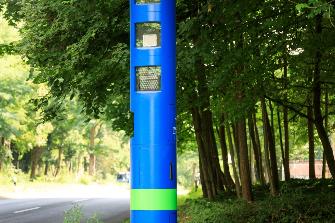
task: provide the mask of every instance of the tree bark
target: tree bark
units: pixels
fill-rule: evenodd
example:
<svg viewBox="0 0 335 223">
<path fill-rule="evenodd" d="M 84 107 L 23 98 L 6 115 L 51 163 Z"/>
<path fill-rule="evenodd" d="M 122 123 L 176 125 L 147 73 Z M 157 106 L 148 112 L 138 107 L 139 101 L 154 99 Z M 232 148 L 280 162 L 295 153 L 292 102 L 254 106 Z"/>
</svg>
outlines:
<svg viewBox="0 0 335 223">
<path fill-rule="evenodd" d="M 254 113 L 252 118 L 253 118 L 254 127 L 255 133 L 256 144 L 259 152 L 259 158 L 258 158 L 260 163 L 261 173 L 260 177 L 261 175 L 260 181 L 261 179 L 261 184 L 264 185 L 266 184 L 264 169 L 263 165 L 262 156 L 261 145 L 259 133 L 257 124 L 256 113 Z"/>
<path fill-rule="evenodd" d="M 269 120 L 264 97 L 262 97 L 261 100 L 262 112 L 263 116 L 264 128 L 265 126 L 264 136 L 267 140 L 267 148 L 269 152 L 270 161 L 269 166 L 270 170 L 269 171 L 269 177 L 271 193 L 274 196 L 278 195 L 279 189 L 279 180 L 277 162 L 275 146 L 273 138 L 272 129 L 270 125 L 270 121 Z"/>
<path fill-rule="evenodd" d="M 287 107 L 284 107 L 283 109 L 284 129 L 284 133 L 285 143 L 284 145 L 285 157 L 283 165 L 284 167 L 285 180 L 287 181 L 290 180 L 290 176 L 289 157 L 289 132 L 288 115 L 288 111 Z"/>
<path fill-rule="evenodd" d="M 38 164 L 38 162 L 42 153 L 43 149 L 40 147 L 34 147 L 31 153 L 32 153 L 31 161 L 31 165 L 30 180 L 34 180 L 36 177 L 36 172 Z"/>
<path fill-rule="evenodd" d="M 56 169 L 54 176 L 56 177 L 59 173 L 61 168 L 61 164 L 62 158 L 63 150 L 62 146 L 60 146 L 58 152 L 57 166 Z"/>
<path fill-rule="evenodd" d="M 279 134 L 279 138 L 281 151 L 282 161 L 284 168 L 284 172 L 286 171 L 285 168 L 286 168 L 285 165 L 285 154 L 283 142 L 282 131 L 281 122 L 281 118 L 279 109 L 277 106 L 277 118 L 278 124 Z M 282 172 L 282 167 L 280 172 L 281 174 Z"/>
<path fill-rule="evenodd" d="M 224 175 L 226 179 L 229 189 L 231 189 L 235 187 L 234 182 L 231 176 L 229 167 L 228 150 L 226 140 L 225 125 L 224 120 L 224 116 L 222 113 L 220 124 L 220 126 L 218 130 L 218 136 L 219 134 L 221 148 L 223 165 L 224 169 Z"/>
<path fill-rule="evenodd" d="M 248 150 L 246 132 L 246 125 L 245 120 L 239 120 L 237 123 L 237 132 L 239 140 L 239 144 L 240 154 L 239 152 L 240 160 L 240 172 L 242 188 L 242 195 L 244 199 L 248 201 L 252 201 L 253 197 L 251 185 L 251 177 L 249 165 L 248 154 Z"/>
<path fill-rule="evenodd" d="M 231 130 L 229 125 L 228 124 L 226 128 L 227 130 L 228 140 L 230 153 L 231 157 L 233 172 L 234 179 L 235 183 L 236 192 L 238 197 L 242 196 L 241 195 L 241 186 L 237 169 L 235 161 L 235 156 L 234 147 L 233 143 Z"/>
<path fill-rule="evenodd" d="M 307 114 L 309 118 L 307 121 L 308 123 L 308 132 L 309 150 L 309 177 L 310 179 L 314 179 L 316 178 L 315 171 L 315 161 L 314 137 L 314 133 L 313 114 L 313 109 L 311 105 L 309 105 L 307 109 Z M 311 104 L 310 102 L 309 104 Z"/>
<path fill-rule="evenodd" d="M 47 161 L 49 160 L 45 161 L 45 166 L 44 175 L 47 176 L 48 175 L 49 165 L 49 161 Z"/>
<path fill-rule="evenodd" d="M 202 185 L 203 190 L 205 189 L 203 196 L 206 197 L 206 195 L 209 200 L 214 200 L 217 194 L 216 186 L 215 186 L 213 173 L 212 166 L 208 157 L 205 150 L 204 143 L 201 136 L 201 121 L 200 114 L 198 108 L 194 107 L 193 107 L 191 111 L 193 123 L 195 130 L 195 134 L 198 147 L 199 158 L 199 162 Z"/>
<path fill-rule="evenodd" d="M 199 156 L 199 162 L 200 178 L 200 182 L 202 186 L 203 197 L 205 198 L 209 198 L 207 187 L 206 183 L 207 183 L 204 179 L 204 175 L 205 175 L 202 163 L 202 159 L 200 159 L 200 154 Z"/>
<path fill-rule="evenodd" d="M 325 128 L 327 133 L 329 132 L 328 123 L 329 108 L 328 107 L 329 101 L 329 97 L 327 85 L 326 84 L 325 95 Z M 326 177 L 326 173 L 327 165 L 325 157 L 325 153 L 323 151 L 322 164 L 322 179 L 325 179 Z"/>
<path fill-rule="evenodd" d="M 326 160 L 331 174 L 333 179 L 335 176 L 335 164 L 333 152 L 331 144 L 326 130 L 323 123 L 323 119 L 321 109 L 321 62 L 322 56 L 321 49 L 318 47 L 315 54 L 314 80 L 313 93 L 313 105 L 315 121 L 315 125 L 320 139 L 322 143 Z M 316 21 L 315 30 L 318 37 L 321 42 L 322 28 L 322 14 L 316 15 Z"/>
<path fill-rule="evenodd" d="M 290 160 L 289 155 L 289 128 L 288 113 L 288 109 L 285 105 L 283 108 L 283 112 L 284 130 L 284 136 L 285 140 L 284 149 L 284 157 L 283 162 L 285 179 L 286 181 L 290 180 L 290 169 L 289 164 Z M 288 65 L 286 49 L 285 48 L 284 59 L 284 74 L 283 72 L 284 78 L 284 89 L 287 89 L 288 77 Z M 287 94 L 285 94 L 285 99 L 287 102 Z"/>
<path fill-rule="evenodd" d="M 262 176 L 262 165 L 260 152 L 259 145 L 257 145 L 256 136 L 254 126 L 255 126 L 252 114 L 250 114 L 248 118 L 248 126 L 250 138 L 251 138 L 254 156 L 256 166 L 255 170 L 256 169 L 255 173 L 256 179 L 257 181 L 261 182 L 262 186 L 264 183 L 264 176 Z"/>
</svg>

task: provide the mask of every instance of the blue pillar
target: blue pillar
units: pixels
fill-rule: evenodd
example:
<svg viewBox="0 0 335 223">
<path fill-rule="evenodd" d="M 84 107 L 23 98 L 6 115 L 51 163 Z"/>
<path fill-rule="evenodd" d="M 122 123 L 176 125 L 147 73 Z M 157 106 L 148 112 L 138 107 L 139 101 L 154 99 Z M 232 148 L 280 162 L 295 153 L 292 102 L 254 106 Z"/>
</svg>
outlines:
<svg viewBox="0 0 335 223">
<path fill-rule="evenodd" d="M 176 25 L 175 16 L 176 4 L 175 0 L 130 0 L 131 10 L 131 80 L 131 110 L 134 114 L 134 136 L 131 141 L 131 223 L 177 223 L 177 193 L 176 188 L 177 184 L 176 157 Z"/>
</svg>

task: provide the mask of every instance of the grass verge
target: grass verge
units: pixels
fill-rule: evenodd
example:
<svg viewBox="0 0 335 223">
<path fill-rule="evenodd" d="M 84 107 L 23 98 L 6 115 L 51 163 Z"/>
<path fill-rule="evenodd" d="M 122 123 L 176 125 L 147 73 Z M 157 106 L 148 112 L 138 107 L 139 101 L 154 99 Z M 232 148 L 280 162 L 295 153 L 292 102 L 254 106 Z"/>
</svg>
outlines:
<svg viewBox="0 0 335 223">
<path fill-rule="evenodd" d="M 281 184 L 280 196 L 276 197 L 269 196 L 267 188 L 258 187 L 254 188 L 256 200 L 250 204 L 242 200 L 229 195 L 223 194 L 218 201 L 210 202 L 205 199 L 190 199 L 186 200 L 179 210 L 179 222 L 184 223 L 260 223 L 264 222 L 279 223 L 291 223 L 295 222 L 300 223 L 320 223 L 335 222 L 335 181 L 331 180 L 294 180 Z"/>
</svg>

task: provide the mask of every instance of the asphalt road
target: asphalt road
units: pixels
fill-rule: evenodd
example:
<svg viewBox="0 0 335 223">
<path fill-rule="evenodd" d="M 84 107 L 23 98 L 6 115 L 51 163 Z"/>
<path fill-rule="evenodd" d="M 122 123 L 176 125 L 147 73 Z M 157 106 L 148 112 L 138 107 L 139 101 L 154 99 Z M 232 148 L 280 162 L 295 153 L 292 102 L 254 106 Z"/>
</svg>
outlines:
<svg viewBox="0 0 335 223">
<path fill-rule="evenodd" d="M 63 223 L 65 210 L 66 211 L 70 209 L 77 204 L 82 208 L 82 211 L 86 219 L 96 214 L 104 223 L 122 223 L 124 219 L 129 216 L 129 198 L 116 197 L 118 198 L 54 198 L 46 199 L 48 198 L 30 199 L 16 199 L 0 200 L 0 223 Z"/>
</svg>

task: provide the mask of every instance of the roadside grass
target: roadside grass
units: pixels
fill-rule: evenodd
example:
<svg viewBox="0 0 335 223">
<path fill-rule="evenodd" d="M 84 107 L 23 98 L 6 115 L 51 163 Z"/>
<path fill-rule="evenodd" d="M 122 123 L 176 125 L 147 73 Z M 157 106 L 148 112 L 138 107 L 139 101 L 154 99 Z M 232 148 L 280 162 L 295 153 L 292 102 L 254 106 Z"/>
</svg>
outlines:
<svg viewBox="0 0 335 223">
<path fill-rule="evenodd" d="M 64 223 L 79 223 L 83 222 L 83 217 L 84 217 L 82 209 L 82 207 L 78 205 L 75 205 L 69 210 L 65 212 L 64 217 Z M 102 223 L 102 222 L 96 214 L 86 220 L 86 223 Z"/>
<path fill-rule="evenodd" d="M 179 222 L 184 223 L 262 223 L 260 222 L 283 223 L 299 222 L 304 223 L 320 223 L 335 222 L 335 180 L 292 180 L 288 182 L 281 183 L 280 195 L 277 197 L 273 197 L 269 194 L 267 189 L 259 186 L 254 188 L 256 202 L 249 203 L 228 194 L 222 194 L 220 198 L 214 202 L 210 202 L 204 198 L 196 199 L 187 199 L 179 209 Z"/>
</svg>

